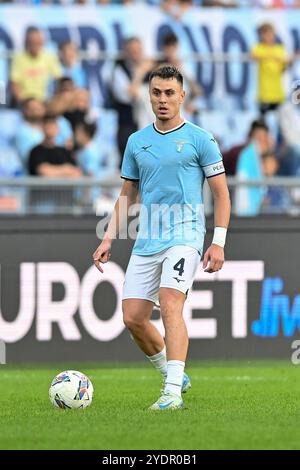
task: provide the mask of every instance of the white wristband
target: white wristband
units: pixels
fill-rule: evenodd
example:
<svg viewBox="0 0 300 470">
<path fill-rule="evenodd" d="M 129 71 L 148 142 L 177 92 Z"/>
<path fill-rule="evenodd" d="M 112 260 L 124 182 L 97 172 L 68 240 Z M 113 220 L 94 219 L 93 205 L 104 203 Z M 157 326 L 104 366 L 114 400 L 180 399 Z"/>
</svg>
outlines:
<svg viewBox="0 0 300 470">
<path fill-rule="evenodd" d="M 223 227 L 215 227 L 214 230 L 214 234 L 212 242 L 212 244 L 215 244 L 220 246 L 223 248 L 224 248 L 226 239 L 227 229 Z"/>
</svg>

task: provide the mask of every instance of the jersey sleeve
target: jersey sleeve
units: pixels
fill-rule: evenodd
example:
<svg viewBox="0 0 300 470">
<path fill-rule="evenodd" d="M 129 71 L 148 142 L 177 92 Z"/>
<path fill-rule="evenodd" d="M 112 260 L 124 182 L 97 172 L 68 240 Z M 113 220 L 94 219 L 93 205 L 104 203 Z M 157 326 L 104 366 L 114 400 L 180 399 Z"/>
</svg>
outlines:
<svg viewBox="0 0 300 470">
<path fill-rule="evenodd" d="M 130 136 L 127 142 L 126 148 L 125 149 L 123 161 L 121 171 L 121 178 L 137 181 L 139 180 L 139 171 L 134 154 L 133 149 L 132 141 L 132 137 Z"/>
<path fill-rule="evenodd" d="M 199 146 L 198 153 L 199 163 L 207 179 L 221 174 L 225 172 L 222 155 L 219 148 L 218 144 L 215 139 L 212 135 L 207 133 L 203 139 L 202 137 Z"/>
</svg>

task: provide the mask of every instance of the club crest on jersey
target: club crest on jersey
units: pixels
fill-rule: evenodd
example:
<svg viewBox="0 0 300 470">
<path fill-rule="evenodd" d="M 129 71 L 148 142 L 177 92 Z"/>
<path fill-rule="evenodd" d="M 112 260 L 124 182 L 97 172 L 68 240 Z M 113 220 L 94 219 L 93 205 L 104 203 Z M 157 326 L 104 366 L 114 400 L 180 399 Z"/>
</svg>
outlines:
<svg viewBox="0 0 300 470">
<path fill-rule="evenodd" d="M 176 150 L 177 152 L 181 152 L 184 146 L 187 142 L 183 141 L 174 141 L 176 145 Z"/>
</svg>

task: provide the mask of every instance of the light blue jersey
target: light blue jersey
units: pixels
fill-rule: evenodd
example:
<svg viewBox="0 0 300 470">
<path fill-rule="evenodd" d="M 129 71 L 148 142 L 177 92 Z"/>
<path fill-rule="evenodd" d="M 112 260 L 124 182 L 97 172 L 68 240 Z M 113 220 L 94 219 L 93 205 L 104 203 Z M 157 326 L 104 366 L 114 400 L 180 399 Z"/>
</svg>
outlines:
<svg viewBox="0 0 300 470">
<path fill-rule="evenodd" d="M 202 189 L 205 177 L 209 178 L 224 173 L 222 158 L 218 145 L 212 135 L 201 128 L 189 122 L 183 122 L 179 127 L 166 132 L 161 132 L 152 124 L 130 136 L 125 150 L 121 174 L 122 178 L 139 181 L 139 188 L 141 200 L 141 206 L 138 235 L 133 250 L 133 254 L 144 255 L 151 255 L 176 245 L 185 245 L 193 247 L 202 253 L 205 230 L 205 224 Z"/>
</svg>

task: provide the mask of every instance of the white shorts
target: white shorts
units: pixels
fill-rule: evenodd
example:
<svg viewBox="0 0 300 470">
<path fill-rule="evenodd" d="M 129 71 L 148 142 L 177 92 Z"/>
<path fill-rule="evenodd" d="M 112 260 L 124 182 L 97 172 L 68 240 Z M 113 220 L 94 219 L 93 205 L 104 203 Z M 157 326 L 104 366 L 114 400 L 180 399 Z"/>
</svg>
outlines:
<svg viewBox="0 0 300 470">
<path fill-rule="evenodd" d="M 201 258 L 200 254 L 195 248 L 183 245 L 177 245 L 169 248 L 159 253 L 150 256 L 132 255 L 129 262 L 126 273 L 123 290 L 123 299 L 136 298 L 149 300 L 159 305 L 159 288 L 166 287 L 176 289 L 186 294 L 193 283 L 194 277 Z"/>
</svg>

